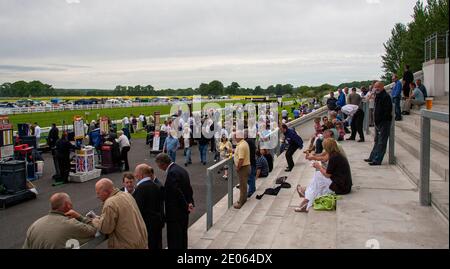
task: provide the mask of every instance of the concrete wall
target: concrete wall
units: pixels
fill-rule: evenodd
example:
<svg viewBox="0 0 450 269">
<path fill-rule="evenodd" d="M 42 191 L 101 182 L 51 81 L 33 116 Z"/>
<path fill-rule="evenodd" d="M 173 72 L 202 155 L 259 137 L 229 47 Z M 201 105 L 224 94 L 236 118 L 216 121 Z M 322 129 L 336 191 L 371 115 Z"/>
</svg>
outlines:
<svg viewBox="0 0 450 269">
<path fill-rule="evenodd" d="M 449 90 L 449 58 L 446 58 L 445 65 L 445 92 L 448 96 Z"/>
<path fill-rule="evenodd" d="M 448 93 L 448 62 L 446 70 L 446 63 L 445 65 L 446 60 L 442 59 L 435 59 L 437 60 L 432 60 L 424 63 L 423 66 L 424 80 L 423 82 L 427 89 L 429 96 L 444 96 L 447 89 Z"/>
</svg>

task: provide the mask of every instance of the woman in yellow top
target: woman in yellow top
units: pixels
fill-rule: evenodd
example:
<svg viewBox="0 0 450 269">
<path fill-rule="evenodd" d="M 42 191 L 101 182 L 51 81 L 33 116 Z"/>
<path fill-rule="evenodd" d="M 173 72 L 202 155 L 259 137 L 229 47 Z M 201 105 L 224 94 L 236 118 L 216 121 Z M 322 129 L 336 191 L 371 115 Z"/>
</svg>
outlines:
<svg viewBox="0 0 450 269">
<path fill-rule="evenodd" d="M 225 135 L 223 135 L 221 139 L 221 141 L 219 145 L 220 159 L 221 160 L 227 159 L 227 158 L 231 157 L 232 153 L 232 145 Z M 228 166 L 224 166 L 223 171 L 224 169 L 224 173 L 223 178 L 226 179 L 228 178 Z"/>
</svg>

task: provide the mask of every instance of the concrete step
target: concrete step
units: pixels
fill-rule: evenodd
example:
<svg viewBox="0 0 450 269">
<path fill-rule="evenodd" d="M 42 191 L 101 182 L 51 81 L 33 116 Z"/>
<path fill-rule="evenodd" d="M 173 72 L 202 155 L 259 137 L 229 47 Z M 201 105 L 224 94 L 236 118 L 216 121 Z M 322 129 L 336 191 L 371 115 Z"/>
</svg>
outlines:
<svg viewBox="0 0 450 269">
<path fill-rule="evenodd" d="M 432 204 L 448 219 L 449 213 L 449 183 L 447 180 L 446 182 L 432 181 L 430 184 L 430 188 Z"/>
<path fill-rule="evenodd" d="M 395 136 L 396 144 L 400 145 L 405 149 L 418 161 L 420 160 L 420 139 L 416 137 L 409 132 L 405 131 L 404 127 L 396 128 L 395 132 Z M 437 146 L 431 146 L 430 151 L 430 155 L 431 157 L 430 162 L 431 170 L 438 174 L 442 178 L 447 181 L 449 177 L 448 150 L 446 155 L 442 150 L 437 150 L 435 147 Z M 410 166 L 410 164 L 407 165 Z"/>
<path fill-rule="evenodd" d="M 448 178 L 447 180 L 443 178 L 432 170 L 430 170 L 430 189 L 432 202 L 435 206 L 437 210 L 441 212 L 448 221 L 448 211 L 449 191 Z M 395 147 L 396 160 L 396 164 L 408 177 L 417 187 L 419 183 L 420 173 L 420 161 L 409 153 L 402 145 L 396 143 Z"/>
<path fill-rule="evenodd" d="M 430 133 L 431 135 L 431 144 L 432 148 L 441 152 L 444 154 L 448 155 L 449 151 L 449 139 L 448 130 L 447 128 L 447 132 L 444 136 L 442 133 L 436 132 L 433 128 Z M 402 131 L 407 133 L 415 138 L 419 141 L 421 140 L 421 134 L 420 125 L 416 125 L 412 122 L 404 121 L 399 121 L 401 122 L 396 122 L 396 129 L 400 128 Z"/>
<path fill-rule="evenodd" d="M 202 236 L 202 239 L 207 240 L 211 240 L 211 243 L 206 245 L 206 248 L 213 249 L 221 249 L 226 248 L 229 243 L 235 245 L 243 242 L 232 242 L 233 235 L 239 232 L 242 228 L 244 222 L 258 204 L 258 201 L 255 194 L 250 198 L 249 198 L 242 208 L 238 210 L 233 208 L 228 209 L 228 212 L 208 231 Z M 275 159 L 274 169 L 268 178 L 257 180 L 257 189 L 256 193 L 262 192 L 273 183 L 273 185 L 277 177 L 281 176 L 287 164 L 283 154 Z M 234 200 L 237 201 L 239 197 L 239 192 L 236 188 L 234 194 L 235 192 Z M 299 157 L 299 153 L 298 151 L 294 157 Z"/>
<path fill-rule="evenodd" d="M 255 199 L 256 195 L 264 193 L 265 189 L 276 186 L 275 182 L 278 177 L 286 175 L 288 176 L 288 182 L 291 177 L 287 174 L 295 174 L 297 169 L 302 169 L 304 166 L 296 164 L 296 166 L 291 173 L 283 172 L 287 164 L 283 153 L 274 164 L 274 169 L 268 178 L 257 180 L 257 191 L 246 203 L 242 208 L 238 210 L 233 208 L 228 210 L 236 213 L 228 220 L 227 220 L 225 225 L 214 226 L 207 232 L 214 241 L 207 247 L 211 249 L 236 248 L 243 248 L 255 240 L 252 233 L 259 233 L 255 227 L 260 226 L 263 222 L 268 220 L 265 216 L 267 211 L 272 209 L 275 215 L 276 214 L 282 214 L 271 208 L 276 197 L 266 195 L 260 200 Z M 297 164 L 302 155 L 301 151 L 297 151 L 293 158 Z M 266 234 L 267 238 L 270 238 L 270 234 Z M 281 189 L 279 195 L 281 192 L 285 189 Z M 259 240 L 258 245 L 262 243 Z M 243 233 L 245 233 L 244 239 L 243 237 Z"/>
<path fill-rule="evenodd" d="M 435 133 L 443 136 L 448 138 L 446 139 L 448 142 L 449 129 L 449 125 L 448 123 L 432 120 L 431 121 L 431 133 L 433 134 Z M 403 116 L 403 121 L 396 123 L 404 123 L 406 122 L 408 124 L 420 133 L 421 119 L 420 113 L 416 112 L 418 113 L 411 113 L 411 114 L 407 116 Z"/>
</svg>

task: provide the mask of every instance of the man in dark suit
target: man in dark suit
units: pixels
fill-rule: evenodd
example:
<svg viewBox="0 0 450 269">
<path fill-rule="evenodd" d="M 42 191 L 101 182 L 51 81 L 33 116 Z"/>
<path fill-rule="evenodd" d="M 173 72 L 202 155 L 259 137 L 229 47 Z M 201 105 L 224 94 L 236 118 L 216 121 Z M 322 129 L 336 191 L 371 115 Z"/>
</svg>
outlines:
<svg viewBox="0 0 450 269">
<path fill-rule="evenodd" d="M 188 245 L 188 229 L 189 215 L 194 209 L 193 191 L 191 186 L 188 172 L 183 168 L 172 162 L 168 155 L 160 152 L 156 157 L 155 161 L 159 168 L 167 173 L 167 175 L 164 187 L 164 197 L 167 228 L 167 233 L 168 249 L 187 249 Z"/>
<path fill-rule="evenodd" d="M 146 164 L 140 164 L 135 169 L 135 177 L 138 181 L 135 189 L 132 195 L 135 199 L 147 228 L 148 234 L 148 249 L 162 249 L 162 230 L 164 225 L 163 216 L 164 207 L 163 204 L 163 194 L 160 186 L 153 181 L 153 169 Z"/>
</svg>

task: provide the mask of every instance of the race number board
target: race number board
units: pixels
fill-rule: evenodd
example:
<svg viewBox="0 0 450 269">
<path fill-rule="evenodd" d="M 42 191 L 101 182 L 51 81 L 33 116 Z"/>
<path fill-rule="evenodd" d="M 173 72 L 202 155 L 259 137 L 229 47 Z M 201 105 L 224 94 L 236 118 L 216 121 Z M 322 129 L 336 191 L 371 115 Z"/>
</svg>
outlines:
<svg viewBox="0 0 450 269">
<path fill-rule="evenodd" d="M 156 133 L 156 131 L 160 131 L 160 115 L 161 115 L 159 111 L 155 111 L 154 113 L 154 117 L 155 131 Z"/>
<path fill-rule="evenodd" d="M 76 140 L 81 139 L 82 139 L 85 137 L 84 128 L 84 122 L 82 117 L 80 116 L 74 116 L 74 121 L 73 125 L 74 129 L 75 137 Z"/>
<path fill-rule="evenodd" d="M 101 116 L 100 123 L 100 133 L 103 135 L 107 134 L 109 131 L 109 118 L 105 116 L 103 116 L 102 118 Z"/>
</svg>

